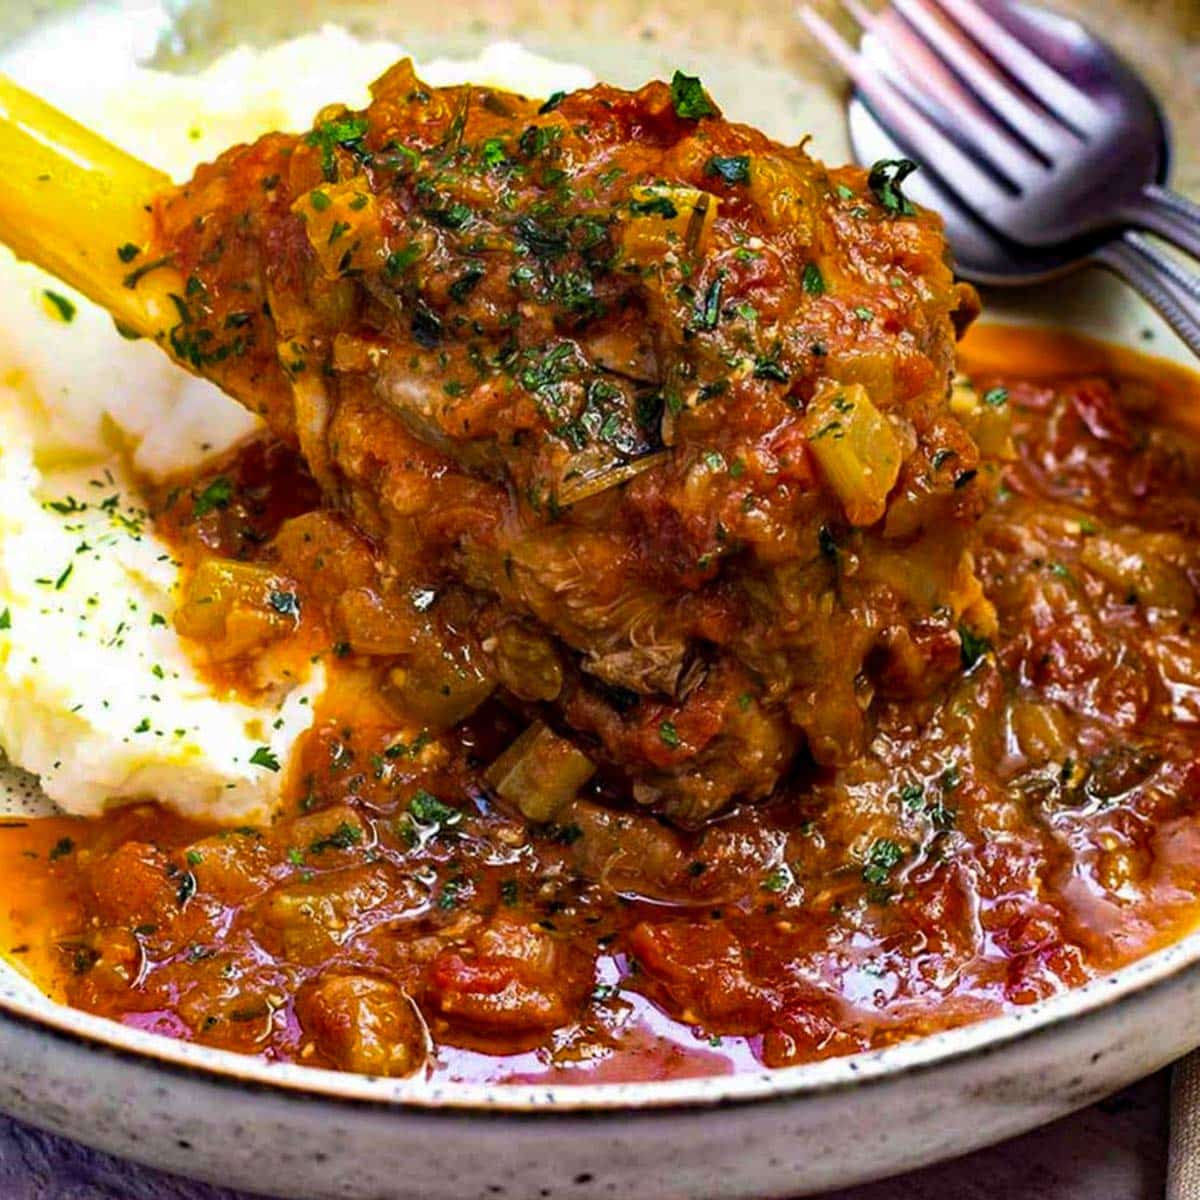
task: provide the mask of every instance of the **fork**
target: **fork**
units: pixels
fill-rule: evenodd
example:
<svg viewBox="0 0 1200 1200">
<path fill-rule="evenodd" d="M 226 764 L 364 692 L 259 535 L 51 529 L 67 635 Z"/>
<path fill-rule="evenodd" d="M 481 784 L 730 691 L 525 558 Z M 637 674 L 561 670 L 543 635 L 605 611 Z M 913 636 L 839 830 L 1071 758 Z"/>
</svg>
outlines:
<svg viewBox="0 0 1200 1200">
<path fill-rule="evenodd" d="M 851 77 L 878 124 L 928 170 L 925 182 L 947 212 L 950 243 L 956 244 L 955 212 L 962 215 L 976 244 L 982 236 L 993 257 L 1008 255 L 1003 277 L 963 262 L 963 275 L 984 282 L 1034 282 L 1090 261 L 1108 267 L 1153 303 L 1196 354 L 1200 355 L 1200 279 L 1135 229 L 1148 230 L 1200 258 L 1200 207 L 1162 186 L 1166 160 L 1166 130 L 1159 109 L 1142 82 L 1099 42 L 1073 23 L 1041 24 L 1024 9 L 995 0 L 894 0 L 890 9 L 874 13 L 857 0 L 840 0 L 866 36 L 857 50 L 807 3 L 799 12 L 811 32 Z"/>
</svg>

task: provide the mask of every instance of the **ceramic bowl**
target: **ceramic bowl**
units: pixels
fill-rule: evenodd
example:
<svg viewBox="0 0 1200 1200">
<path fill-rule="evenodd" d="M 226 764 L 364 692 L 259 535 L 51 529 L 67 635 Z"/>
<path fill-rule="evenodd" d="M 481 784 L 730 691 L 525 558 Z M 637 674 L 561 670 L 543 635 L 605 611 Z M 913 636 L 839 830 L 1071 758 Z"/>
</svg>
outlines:
<svg viewBox="0 0 1200 1200">
<path fill-rule="evenodd" d="M 863 1055 L 777 1071 L 659 1083 L 585 1086 L 454 1085 L 372 1079 L 261 1061 L 154 1036 L 54 1004 L 0 964 L 0 1108 L 41 1127 L 170 1170 L 275 1196 L 454 1200 L 499 1197 L 587 1200 L 631 1195 L 682 1200 L 803 1195 L 915 1167 L 1010 1136 L 1088 1104 L 1200 1044 L 1200 935 L 1192 935 L 1112 976 L 1003 1017 Z M 60 6 L 0 6 L 0 33 L 10 54 L 47 22 L 68 21 L 84 37 L 150 54 L 182 68 L 245 39 L 261 43 L 336 20 L 358 31 L 390 36 L 417 51 L 453 54 L 510 34 L 545 53 L 586 63 L 602 76 L 630 86 L 682 66 L 700 73 L 730 114 L 792 141 L 811 129 L 817 154 L 834 162 L 848 157 L 839 91 L 783 4 L 663 2 L 480 0 L 439 7 L 408 0 L 377 5 L 307 0 L 278 4 L 139 2 L 96 10 Z M 1200 114 L 1200 69 L 1194 0 L 1160 0 L 1157 20 L 1147 21 L 1145 4 L 1078 2 L 1093 22 L 1104 9 L 1104 27 L 1159 85 L 1180 116 Z M 1003 319 L 1047 320 L 1182 359 L 1184 353 L 1160 321 L 1111 280 L 1090 274 L 1032 295 L 994 297 L 993 314 Z M 30 781 L 9 773 L 5 808 L 26 810 L 40 803 Z M 1187 137 L 1176 179 L 1196 182 L 1195 137 Z"/>
</svg>

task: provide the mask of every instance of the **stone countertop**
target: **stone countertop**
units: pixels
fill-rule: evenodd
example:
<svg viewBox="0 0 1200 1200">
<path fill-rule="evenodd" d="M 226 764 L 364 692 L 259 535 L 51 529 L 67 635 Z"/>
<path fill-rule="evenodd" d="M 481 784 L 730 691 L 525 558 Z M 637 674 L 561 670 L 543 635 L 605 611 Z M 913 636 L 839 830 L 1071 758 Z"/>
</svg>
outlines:
<svg viewBox="0 0 1200 1200">
<path fill-rule="evenodd" d="M 1164 1071 L 1093 1107 L 1024 1136 L 955 1161 L 884 1182 L 830 1194 L 821 1200 L 1161 1200 L 1166 1175 L 1168 1075 Z M 246 1194 L 190 1182 L 115 1159 L 0 1117 L 0 1200 L 256 1200 Z"/>
</svg>

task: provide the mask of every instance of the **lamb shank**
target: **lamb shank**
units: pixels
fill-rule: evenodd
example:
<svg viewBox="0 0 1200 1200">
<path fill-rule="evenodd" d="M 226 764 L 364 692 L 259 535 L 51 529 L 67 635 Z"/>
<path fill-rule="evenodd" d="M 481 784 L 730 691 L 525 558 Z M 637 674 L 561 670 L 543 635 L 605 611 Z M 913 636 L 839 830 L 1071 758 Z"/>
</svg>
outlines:
<svg viewBox="0 0 1200 1200">
<path fill-rule="evenodd" d="M 157 271 L 178 273 L 167 349 L 261 414 L 276 437 L 299 447 L 326 501 L 369 539 L 385 568 L 380 588 L 454 611 L 453 634 L 472 649 L 460 717 L 496 688 L 544 733 L 625 780 L 633 798 L 685 826 L 702 823 L 736 799 L 763 799 L 801 756 L 821 766 L 849 762 L 865 747 L 875 703 L 931 693 L 962 667 L 964 639 L 988 635 L 993 617 L 973 571 L 972 536 L 1007 445 L 1006 414 L 953 382 L 956 338 L 977 312 L 974 292 L 955 281 L 939 219 L 905 199 L 906 160 L 834 170 L 723 117 L 699 80 L 681 73 L 633 92 L 602 85 L 540 102 L 484 86 L 427 87 L 404 60 L 375 83 L 366 111 L 328 107 L 308 134 L 271 134 L 229 151 L 153 203 L 154 239 L 130 265 L 129 288 L 151 286 Z M 418 639 L 398 653 L 399 666 L 428 652 Z M 445 657 L 445 624 L 426 622 Z"/>
</svg>

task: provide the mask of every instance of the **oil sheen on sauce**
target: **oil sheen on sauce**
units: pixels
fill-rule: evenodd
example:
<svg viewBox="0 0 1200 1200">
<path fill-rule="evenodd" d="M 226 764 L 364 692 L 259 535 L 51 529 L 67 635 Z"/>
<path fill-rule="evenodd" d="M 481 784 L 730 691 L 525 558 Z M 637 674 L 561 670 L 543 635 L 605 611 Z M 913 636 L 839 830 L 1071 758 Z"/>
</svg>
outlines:
<svg viewBox="0 0 1200 1200">
<path fill-rule="evenodd" d="M 420 1000 L 437 1046 L 431 1070 L 442 1079 L 591 1081 L 676 1078 L 785 1065 L 881 1045 L 1020 1007 L 1111 970 L 1179 937 L 1195 925 L 1200 857 L 1200 636 L 1190 616 L 1200 572 L 1200 382 L 1181 367 L 1047 330 L 984 325 L 967 336 L 960 362 L 977 386 L 1013 406 L 1019 450 L 994 513 L 985 519 L 980 560 L 1002 631 L 947 695 L 884 711 L 867 761 L 838 773 L 803 771 L 774 802 L 733 813 L 702 834 L 678 835 L 636 812 L 615 832 L 594 812 L 530 836 L 488 802 L 476 770 L 515 734 L 511 716 L 485 706 L 428 765 L 423 752 L 384 760 L 386 719 L 350 663 L 336 678 L 302 754 L 293 803 L 272 830 L 214 831 L 143 804 L 91 823 L 67 818 L 0 822 L 0 949 L 48 995 L 138 1027 L 283 1060 L 342 1066 L 306 1031 L 302 992 L 329 966 L 397 978 Z M 544 940 L 517 974 L 522 998 L 497 1020 L 469 1007 L 488 992 L 480 961 L 515 962 L 518 926 Z M 320 931 L 289 921 L 297 897 L 340 914 Z M 415 828 L 392 794 L 453 797 L 453 813 L 426 802 Z M 288 463 L 263 470 L 255 477 L 269 499 L 288 486 Z M 612 838 L 603 884 L 589 876 L 589 846 Z M 655 860 L 684 864 L 668 895 Z M 320 888 L 347 880 L 335 900 Z"/>
</svg>

